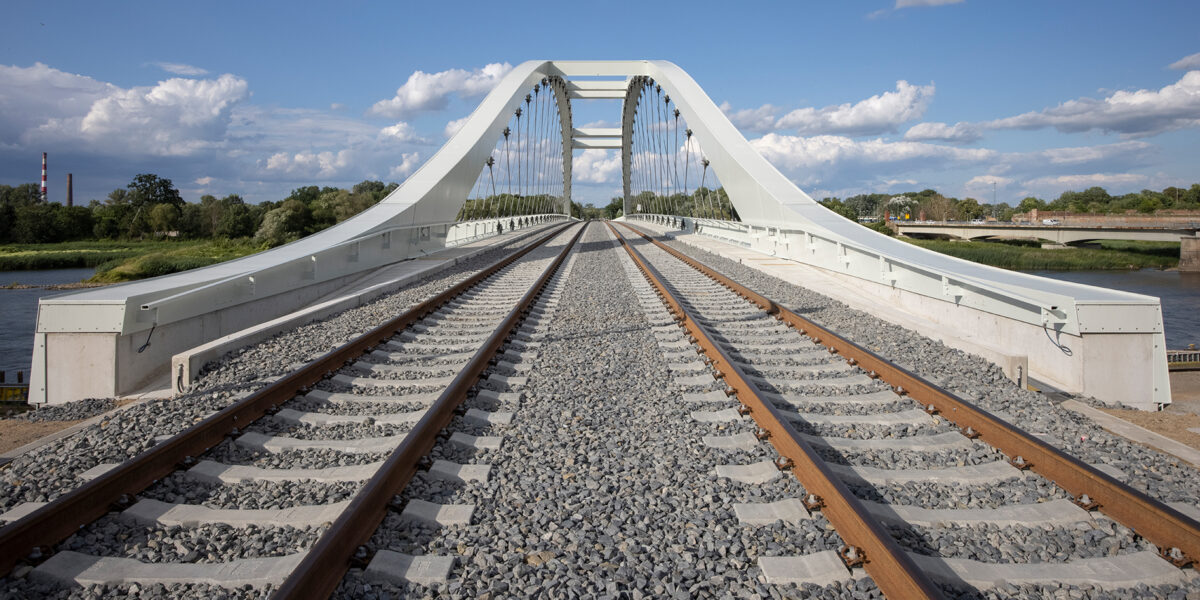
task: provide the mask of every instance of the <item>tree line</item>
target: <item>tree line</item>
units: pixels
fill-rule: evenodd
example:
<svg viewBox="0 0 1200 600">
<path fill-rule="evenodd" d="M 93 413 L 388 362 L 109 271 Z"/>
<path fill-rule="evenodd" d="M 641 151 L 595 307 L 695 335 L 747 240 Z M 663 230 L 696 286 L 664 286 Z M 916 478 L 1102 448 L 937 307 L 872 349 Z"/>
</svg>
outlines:
<svg viewBox="0 0 1200 600">
<path fill-rule="evenodd" d="M 1161 191 L 1145 190 L 1114 196 L 1098 185 L 1082 191 L 1064 191 L 1056 199 L 1048 201 L 1032 196 L 1025 198 L 1015 207 L 1003 202 L 994 204 L 984 203 L 969 197 L 961 199 L 945 196 L 932 189 L 896 194 L 862 194 L 846 198 L 828 197 L 821 200 L 821 204 L 852 220 L 863 218 L 881 220 L 885 213 L 900 220 L 916 220 L 922 215 L 929 220 L 969 220 L 991 217 L 1001 221 L 1010 221 L 1015 214 L 1028 212 L 1032 210 L 1101 214 L 1123 213 L 1133 211 L 1149 214 L 1161 210 L 1200 210 L 1200 184 L 1193 184 L 1189 188 L 1167 187 Z"/>
<path fill-rule="evenodd" d="M 103 201 L 93 200 L 86 206 L 65 206 L 56 202 L 42 202 L 37 184 L 0 185 L 0 243 L 50 243 L 84 240 L 132 240 L 169 237 L 180 239 L 220 239 L 249 238 L 268 246 L 276 246 L 334 225 L 379 202 L 399 184 L 365 180 L 349 189 L 309 186 L 295 189 L 283 200 L 248 205 L 237 193 L 220 198 L 204 194 L 197 203 L 185 202 L 171 180 L 152 174 L 138 174 L 127 187 L 114 190 Z"/>
</svg>

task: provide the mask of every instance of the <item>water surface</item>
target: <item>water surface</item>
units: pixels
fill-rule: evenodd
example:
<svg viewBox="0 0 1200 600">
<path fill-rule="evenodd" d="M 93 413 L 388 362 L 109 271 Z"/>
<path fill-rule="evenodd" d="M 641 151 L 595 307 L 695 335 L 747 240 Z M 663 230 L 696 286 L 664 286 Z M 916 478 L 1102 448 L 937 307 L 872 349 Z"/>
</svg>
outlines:
<svg viewBox="0 0 1200 600">
<path fill-rule="evenodd" d="M 66 293 L 62 290 L 49 290 L 42 288 L 25 289 L 0 289 L 0 371 L 6 371 L 7 382 L 14 382 L 18 371 L 24 372 L 27 381 L 30 368 L 38 302 L 40 297 Z M 65 269 L 22 271 L 0 271 L 0 286 L 16 283 L 31 285 L 43 285 L 75 283 L 91 277 L 96 272 L 94 268 Z"/>
</svg>

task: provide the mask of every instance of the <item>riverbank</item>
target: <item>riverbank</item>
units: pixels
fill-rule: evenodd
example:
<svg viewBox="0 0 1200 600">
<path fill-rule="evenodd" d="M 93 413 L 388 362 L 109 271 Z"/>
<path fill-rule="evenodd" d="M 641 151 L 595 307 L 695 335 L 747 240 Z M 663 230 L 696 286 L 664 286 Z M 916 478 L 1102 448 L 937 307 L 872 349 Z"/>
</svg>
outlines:
<svg viewBox="0 0 1200 600">
<path fill-rule="evenodd" d="M 20 271 L 77 268 L 95 268 L 95 274 L 85 283 L 104 284 L 147 278 L 206 266 L 252 254 L 265 248 L 246 239 L 232 240 L 146 241 L 102 241 L 68 242 L 53 244 L 22 244 L 0 245 L 0 271 Z M 0 285 L 19 285 L 29 283 L 18 280 L 5 282 L 0 281 Z M 57 287 L 49 289 L 74 289 L 69 287 Z"/>
<path fill-rule="evenodd" d="M 1171 269 L 1178 265 L 1180 243 L 1156 242 L 1101 241 L 1098 248 L 1086 247 L 1058 249 L 1042 249 L 1038 243 L 1018 241 L 992 242 L 935 240 L 897 237 L 905 242 L 944 254 L 983 264 L 1013 270 L 1036 271 Z"/>
</svg>

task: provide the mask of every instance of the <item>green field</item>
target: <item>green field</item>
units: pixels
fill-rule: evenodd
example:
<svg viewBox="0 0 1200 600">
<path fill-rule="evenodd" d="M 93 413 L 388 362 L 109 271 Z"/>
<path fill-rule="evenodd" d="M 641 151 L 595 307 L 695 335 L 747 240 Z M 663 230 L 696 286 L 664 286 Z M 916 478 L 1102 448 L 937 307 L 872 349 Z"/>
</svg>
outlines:
<svg viewBox="0 0 1200 600">
<path fill-rule="evenodd" d="M 134 242 L 99 241 L 95 242 L 68 242 L 53 244 L 0 245 L 0 271 L 73 268 L 96 268 L 96 275 L 88 282 L 101 283 L 112 283 L 147 278 L 202 267 L 255 253 L 264 249 L 262 245 L 243 240 L 152 241 Z"/>
<path fill-rule="evenodd" d="M 1018 241 L 1000 242 L 964 242 L 941 240 L 926 240 L 901 237 L 899 239 L 930 250 L 983 264 L 1014 270 L 1121 270 L 1151 268 L 1163 269 L 1176 267 L 1179 258 L 1180 244 L 1167 242 L 1105 241 L 1100 243 L 1100 248 L 1043 249 L 1039 243 Z"/>
</svg>

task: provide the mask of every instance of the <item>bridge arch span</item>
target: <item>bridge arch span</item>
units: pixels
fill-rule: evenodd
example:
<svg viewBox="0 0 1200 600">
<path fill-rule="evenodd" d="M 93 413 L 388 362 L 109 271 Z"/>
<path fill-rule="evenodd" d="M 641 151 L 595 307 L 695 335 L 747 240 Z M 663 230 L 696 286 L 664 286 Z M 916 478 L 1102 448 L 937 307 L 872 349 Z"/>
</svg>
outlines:
<svg viewBox="0 0 1200 600">
<path fill-rule="evenodd" d="M 688 73 L 668 61 L 534 61 L 519 64 L 488 94 L 459 131 L 396 190 L 372 209 L 329 229 L 268 252 L 190 272 L 44 300 L 40 305 L 31 395 L 41 399 L 109 396 L 129 391 L 162 374 L 162 357 L 271 318 L 314 300 L 364 271 L 446 247 L 456 241 L 456 218 L 484 172 L 494 176 L 494 153 L 515 111 L 529 104 L 528 91 L 553 79 L 562 93 L 556 106 L 562 140 L 562 193 L 547 213 L 564 212 L 570 199 L 571 148 L 621 148 L 626 217 L 679 233 L 713 236 L 792 262 L 847 289 L 845 301 L 886 318 L 894 311 L 920 332 L 999 361 L 1024 357 L 1027 370 L 1059 388 L 1142 406 L 1169 403 L 1161 314 L 1158 299 L 1049 280 L 983 266 L 929 251 L 865 228 L 822 207 L 760 155 Z M 659 207 L 675 206 L 697 180 L 667 169 L 677 169 L 679 151 L 690 153 L 694 139 L 705 165 L 721 183 L 709 212 L 698 218 L 693 200 L 689 214 L 636 214 L 628 208 L 633 181 L 649 182 L 673 198 Z M 665 130 L 641 128 L 637 142 L 638 104 L 626 101 L 620 130 L 573 128 L 569 98 L 639 98 L 650 84 L 660 102 L 650 104 L 663 124 L 686 119 L 687 144 L 656 137 Z M 56 367 L 61 376 L 81 380 L 68 358 L 82 354 L 95 355 L 103 374 L 59 396 L 46 389 Z M 561 214 L 506 215 L 504 223 L 540 223 L 568 217 Z M 635 145 L 651 141 L 662 155 L 650 163 L 636 160 Z M 472 235 L 495 235 L 498 222 L 468 224 Z M 153 335 L 155 353 L 136 352 Z M 637 170 L 652 164 L 658 169 L 653 176 Z"/>
</svg>

